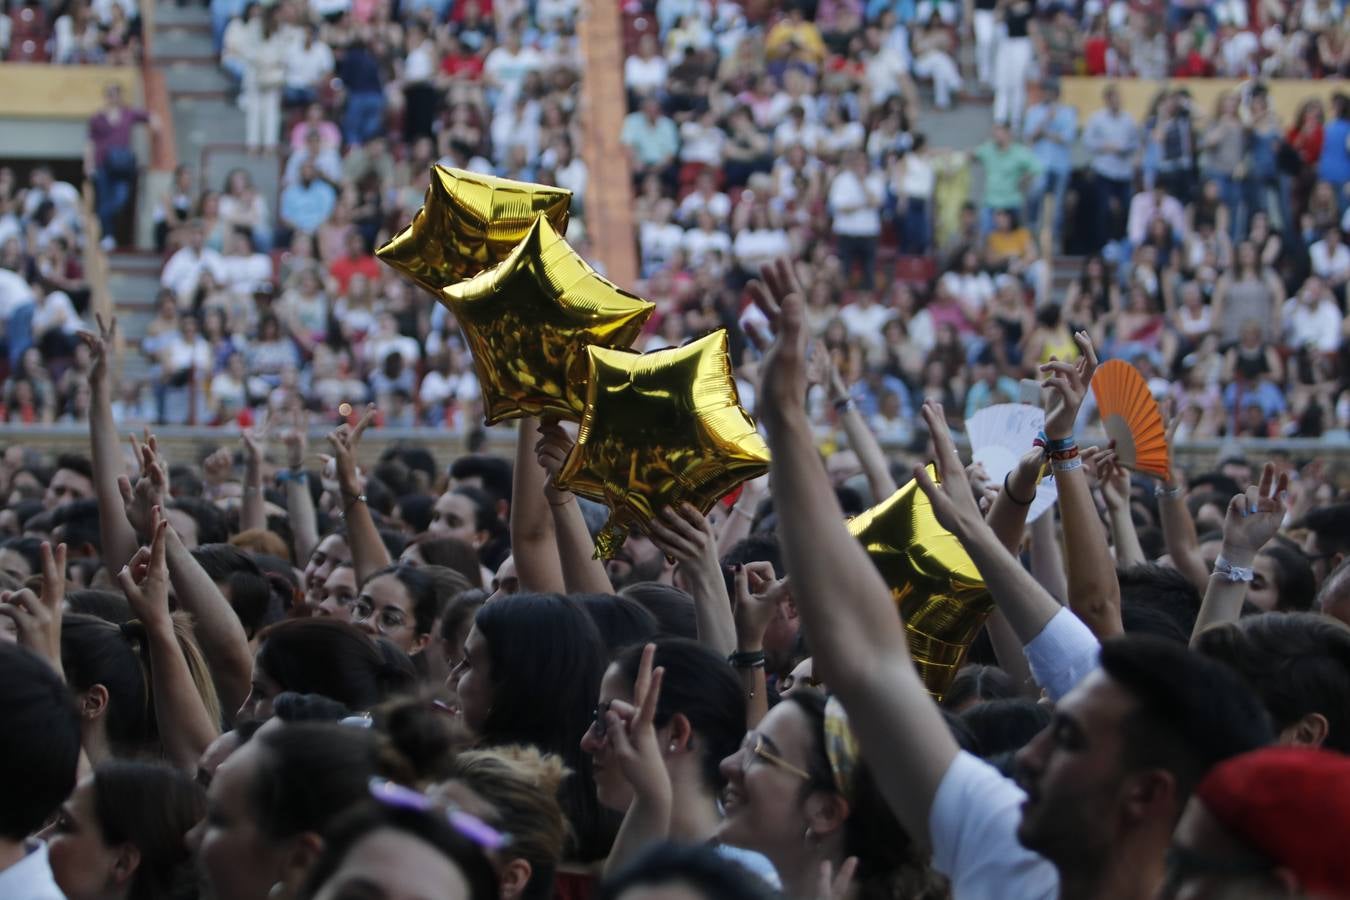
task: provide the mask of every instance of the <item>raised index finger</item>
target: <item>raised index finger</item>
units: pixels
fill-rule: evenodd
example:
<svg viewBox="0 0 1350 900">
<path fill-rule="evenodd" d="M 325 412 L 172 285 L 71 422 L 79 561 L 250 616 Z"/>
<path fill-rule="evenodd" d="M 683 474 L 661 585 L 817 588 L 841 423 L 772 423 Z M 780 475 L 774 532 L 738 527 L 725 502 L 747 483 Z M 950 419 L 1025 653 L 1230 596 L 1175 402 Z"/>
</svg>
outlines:
<svg viewBox="0 0 1350 900">
<path fill-rule="evenodd" d="M 374 420 L 376 413 L 376 408 L 373 404 L 369 404 L 365 412 L 351 432 L 350 441 L 353 444 L 360 439 L 363 432 Z"/>
<path fill-rule="evenodd" d="M 1275 467 L 1273 463 L 1268 462 L 1264 464 L 1259 481 L 1259 497 L 1263 498 L 1270 497 L 1275 478 Z"/>
</svg>

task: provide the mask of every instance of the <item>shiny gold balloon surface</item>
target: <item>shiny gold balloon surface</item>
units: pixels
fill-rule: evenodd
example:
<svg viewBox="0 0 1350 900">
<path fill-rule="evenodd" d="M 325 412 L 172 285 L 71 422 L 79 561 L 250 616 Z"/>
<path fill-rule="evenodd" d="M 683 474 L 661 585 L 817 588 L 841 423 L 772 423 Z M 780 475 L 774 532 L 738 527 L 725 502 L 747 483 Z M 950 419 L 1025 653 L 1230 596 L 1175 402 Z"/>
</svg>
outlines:
<svg viewBox="0 0 1350 900">
<path fill-rule="evenodd" d="M 636 338 L 655 306 L 620 289 L 596 273 L 554 229 L 542 215 L 502 263 L 466 281 L 444 288 L 438 296 L 454 313 L 468 343 L 481 386 L 487 425 L 526 415 L 548 415 L 580 422 L 585 408 L 588 345 L 627 349 Z"/>
<path fill-rule="evenodd" d="M 959 541 L 935 520 L 929 501 L 913 480 L 884 501 L 850 521 L 849 529 L 862 543 L 885 580 L 905 624 L 911 654 L 929 692 L 940 699 L 963 662 L 969 646 L 992 609 L 992 601 L 980 574 Z M 930 465 L 928 474 L 937 481 L 935 469 Z"/>
<path fill-rule="evenodd" d="M 576 443 L 558 477 L 559 486 L 607 505 L 612 515 L 596 542 L 598 555 L 611 558 L 632 528 L 645 532 L 655 512 L 686 501 L 705 513 L 735 486 L 768 470 L 769 451 L 748 413 L 740 406 L 729 355 L 727 333 L 721 330 L 684 346 L 641 355 L 597 347 L 589 348 L 589 380 L 586 409 Z"/>
<path fill-rule="evenodd" d="M 559 233 L 566 233 L 571 192 L 565 189 L 513 181 L 435 165 L 422 209 L 417 212 L 411 224 L 376 251 L 377 257 L 434 293 L 477 274 L 503 261 L 526 235 L 539 215 L 544 215 Z"/>
</svg>

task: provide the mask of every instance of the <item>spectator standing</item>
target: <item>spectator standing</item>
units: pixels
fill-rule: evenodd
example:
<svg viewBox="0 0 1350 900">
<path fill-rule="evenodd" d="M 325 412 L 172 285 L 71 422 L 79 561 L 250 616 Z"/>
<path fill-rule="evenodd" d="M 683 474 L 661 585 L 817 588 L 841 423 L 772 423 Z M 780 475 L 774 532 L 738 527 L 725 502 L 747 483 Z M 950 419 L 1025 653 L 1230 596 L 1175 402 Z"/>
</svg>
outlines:
<svg viewBox="0 0 1350 900">
<path fill-rule="evenodd" d="M 257 154 L 275 151 L 279 139 L 282 92 L 285 82 L 288 52 L 292 47 L 280 28 L 278 8 L 268 6 L 262 14 L 261 25 L 256 38 L 245 51 L 241 104 L 245 113 L 245 143 L 250 153 Z"/>
<path fill-rule="evenodd" d="M 88 144 L 85 157 L 85 171 L 94 173 L 98 216 L 102 233 L 101 244 L 107 250 L 117 245 L 115 233 L 117 220 L 129 202 L 138 171 L 138 163 L 131 145 L 134 126 L 145 122 L 154 130 L 158 130 L 158 121 L 144 110 L 127 108 L 124 101 L 121 86 L 115 83 L 108 85 L 104 92 L 105 104 L 91 119 L 88 126 Z"/>
<path fill-rule="evenodd" d="M 934 168 L 926 152 L 926 139 L 923 134 L 914 135 L 912 148 L 907 152 L 901 152 L 891 166 L 891 190 L 894 196 L 900 221 L 900 240 L 902 252 L 917 255 L 926 254 L 932 246 L 932 208 L 936 179 Z"/>
<path fill-rule="evenodd" d="M 972 0 L 968 10 L 968 18 L 975 42 L 976 72 L 979 83 L 986 87 L 992 87 L 998 41 L 998 31 L 997 0 Z"/>
<path fill-rule="evenodd" d="M 999 0 L 1005 35 L 999 43 L 997 53 L 993 115 L 995 122 L 1005 124 L 1015 131 L 1020 128 L 1026 107 L 1027 86 L 1034 64 L 1035 4 L 1030 0 Z"/>
<path fill-rule="evenodd" d="M 1344 212 L 1350 204 L 1347 189 L 1350 185 L 1350 96 L 1338 92 L 1332 100 L 1332 118 L 1324 125 L 1323 138 L 1317 171 L 1319 179 L 1330 184 L 1335 191 L 1339 211 Z"/>
<path fill-rule="evenodd" d="M 1238 115 L 1238 97 L 1233 91 L 1224 91 L 1218 98 L 1213 119 L 1205 129 L 1201 140 L 1203 180 L 1217 182 L 1221 200 L 1228 207 L 1230 239 L 1237 240 L 1246 234 L 1246 223 L 1249 211 L 1244 208 L 1243 200 L 1248 192 L 1244 186 L 1249 175 L 1246 163 L 1249 135 Z"/>
<path fill-rule="evenodd" d="M 1058 80 L 1048 80 L 1042 83 L 1043 99 L 1028 110 L 1023 127 L 1024 140 L 1031 148 L 1041 167 L 1041 173 L 1030 192 L 1027 211 L 1027 221 L 1034 234 L 1039 230 L 1046 196 L 1053 195 L 1052 236 L 1062 235 L 1064 203 L 1072 168 L 1071 156 L 1078 129 L 1077 111 L 1074 107 L 1060 103 L 1060 88 Z"/>
<path fill-rule="evenodd" d="M 1123 109 L 1118 89 L 1114 84 L 1104 90 L 1105 108 L 1094 113 L 1086 124 L 1083 137 L 1084 145 L 1091 158 L 1090 166 L 1096 182 L 1095 200 L 1097 233 L 1091 243 L 1091 249 L 1097 250 L 1120 236 L 1132 193 L 1134 178 L 1135 155 L 1139 148 L 1139 129 L 1132 116 Z"/>
<path fill-rule="evenodd" d="M 1214 290 L 1213 304 L 1215 328 L 1222 343 L 1226 346 L 1237 341 L 1249 323 L 1257 328 L 1256 337 L 1263 342 L 1275 341 L 1281 332 L 1284 295 L 1283 285 L 1273 271 L 1263 266 L 1252 243 L 1245 241 L 1237 246 L 1235 270 L 1221 276 Z"/>
<path fill-rule="evenodd" d="M 1169 193 L 1184 205 L 1190 202 L 1195 175 L 1195 141 L 1188 94 L 1182 89 L 1165 95 L 1159 104 L 1157 118 L 1151 128 L 1150 140 L 1156 149 L 1156 179 Z"/>
<path fill-rule="evenodd" d="M 981 233 L 987 234 L 992 227 L 993 211 L 998 210 L 1011 210 L 1022 220 L 1025 206 L 1027 188 L 1041 173 L 1041 163 L 1024 144 L 1014 142 L 1010 126 L 996 119 L 991 138 L 975 150 L 975 158 L 983 167 L 985 179 L 984 196 L 981 213 Z"/>
<path fill-rule="evenodd" d="M 346 94 L 346 104 L 343 121 L 343 134 L 348 144 L 362 144 L 383 132 L 385 104 L 379 60 L 364 40 L 357 38 L 342 51 L 337 66 L 337 73 Z"/>
<path fill-rule="evenodd" d="M 880 172 L 870 171 L 865 153 L 860 150 L 850 150 L 846 156 L 844 166 L 831 182 L 828 198 L 836 244 L 845 277 L 852 279 L 855 267 L 861 270 L 861 282 L 867 290 L 873 289 L 876 251 L 881 229 L 881 212 L 884 196 L 884 183 Z"/>
</svg>

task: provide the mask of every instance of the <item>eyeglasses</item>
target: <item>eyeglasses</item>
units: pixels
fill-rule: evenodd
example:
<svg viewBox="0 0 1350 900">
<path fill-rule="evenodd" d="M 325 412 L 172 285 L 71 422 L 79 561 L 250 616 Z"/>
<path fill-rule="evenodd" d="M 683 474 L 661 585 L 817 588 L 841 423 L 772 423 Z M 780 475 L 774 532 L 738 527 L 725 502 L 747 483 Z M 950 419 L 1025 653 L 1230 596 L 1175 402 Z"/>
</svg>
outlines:
<svg viewBox="0 0 1350 900">
<path fill-rule="evenodd" d="M 741 762 L 741 769 L 743 774 L 747 772 L 754 759 L 761 759 L 775 767 L 795 775 L 809 782 L 814 780 L 813 776 L 803 769 L 789 762 L 766 748 L 766 742 L 762 735 L 756 732 L 749 732 L 742 744 L 741 749 L 743 754 Z"/>
<path fill-rule="evenodd" d="M 374 621 L 374 626 L 379 633 L 387 635 L 407 626 L 407 619 L 402 612 L 393 607 L 383 607 Z M 352 605 L 352 613 L 353 621 L 368 621 L 375 614 L 375 610 L 370 601 L 363 598 L 357 598 Z"/>
<path fill-rule="evenodd" d="M 799 678 L 789 673 L 778 680 L 776 685 L 777 691 L 781 694 L 791 691 L 795 687 L 820 688 L 824 682 L 811 676 L 803 676 Z"/>
<path fill-rule="evenodd" d="M 444 815 L 451 826 L 463 836 L 484 850 L 497 851 L 511 843 L 510 836 L 493 828 L 475 816 L 453 807 L 443 807 L 434 803 L 422 793 L 385 779 L 371 777 L 368 783 L 370 795 L 376 801 L 388 807 L 433 815 Z"/>
<path fill-rule="evenodd" d="M 589 729 L 597 739 L 604 739 L 607 734 L 608 725 L 607 724 L 606 715 L 610 708 L 612 700 L 606 700 L 597 705 L 594 709 L 593 714 L 593 720 Z"/>
<path fill-rule="evenodd" d="M 1168 849 L 1165 859 L 1165 878 L 1160 897 L 1168 898 L 1175 897 L 1186 882 L 1196 878 L 1215 875 L 1235 877 L 1252 876 L 1269 874 L 1273 868 L 1271 864 L 1257 860 L 1228 860 L 1209 857 L 1188 848 L 1174 845 Z"/>
</svg>

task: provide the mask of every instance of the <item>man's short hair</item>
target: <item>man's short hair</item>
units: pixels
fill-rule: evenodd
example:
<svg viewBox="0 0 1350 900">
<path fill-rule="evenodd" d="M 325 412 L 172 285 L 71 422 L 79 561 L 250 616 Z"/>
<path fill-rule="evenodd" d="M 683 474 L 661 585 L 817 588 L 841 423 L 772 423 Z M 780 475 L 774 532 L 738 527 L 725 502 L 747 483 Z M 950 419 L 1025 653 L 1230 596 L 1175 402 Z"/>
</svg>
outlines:
<svg viewBox="0 0 1350 900">
<path fill-rule="evenodd" d="M 91 461 L 86 457 L 76 454 L 61 454 L 57 459 L 54 471 L 65 469 L 78 473 L 92 482 L 94 477 Z"/>
<path fill-rule="evenodd" d="M 8 781 L 0 791 L 0 836 L 11 841 L 23 841 L 40 828 L 74 789 L 80 749 L 80 726 L 78 713 L 65 683 L 44 660 L 17 645 L 0 643 L 0 723 L 0 759 L 5 760 L 1 770 Z"/>
<path fill-rule="evenodd" d="M 169 507 L 180 511 L 192 518 L 197 527 L 197 544 L 223 544 L 230 538 L 225 514 L 214 504 L 199 497 L 178 497 L 170 503 Z"/>
<path fill-rule="evenodd" d="M 1128 636 L 1103 642 L 1100 661 L 1105 674 L 1135 700 L 1137 705 L 1122 725 L 1124 764 L 1130 769 L 1157 768 L 1169 771 L 1176 780 L 1178 801 L 1182 804 L 1208 770 L 1217 762 L 1268 744 L 1275 738 L 1270 719 L 1259 699 L 1234 670 L 1165 639 L 1148 636 Z"/>
<path fill-rule="evenodd" d="M 1306 514 L 1301 524 L 1316 535 L 1316 541 L 1320 552 L 1327 554 L 1350 554 L 1350 503 L 1341 503 L 1316 508 Z"/>
<path fill-rule="evenodd" d="M 1150 634 L 1187 644 L 1194 627 L 1201 601 L 1199 591 L 1184 575 L 1174 568 L 1151 563 L 1142 563 L 1117 571 L 1121 594 L 1121 612 L 1126 634 Z"/>
<path fill-rule="evenodd" d="M 1314 712 L 1323 715 L 1329 725 L 1323 747 L 1350 754 L 1350 628 L 1334 619 L 1311 613 L 1266 613 L 1205 630 L 1197 639 L 1195 650 L 1202 655 L 1224 663 L 1240 675 L 1263 702 L 1278 731 L 1290 727 Z"/>
<path fill-rule="evenodd" d="M 503 501 L 510 501 L 512 494 L 512 467 L 506 460 L 499 457 L 483 454 L 470 454 L 456 459 L 451 465 L 450 474 L 453 479 L 462 480 L 476 477 L 480 480 L 483 491 L 496 503 Z"/>
<path fill-rule="evenodd" d="M 60 505 L 51 512 L 51 529 L 62 528 L 63 532 L 61 540 L 73 549 L 87 545 L 101 550 L 101 540 L 98 501 L 94 499 L 84 499 Z"/>
</svg>

